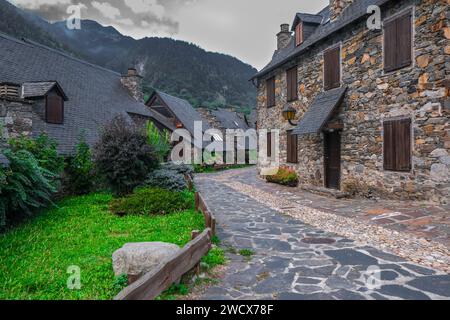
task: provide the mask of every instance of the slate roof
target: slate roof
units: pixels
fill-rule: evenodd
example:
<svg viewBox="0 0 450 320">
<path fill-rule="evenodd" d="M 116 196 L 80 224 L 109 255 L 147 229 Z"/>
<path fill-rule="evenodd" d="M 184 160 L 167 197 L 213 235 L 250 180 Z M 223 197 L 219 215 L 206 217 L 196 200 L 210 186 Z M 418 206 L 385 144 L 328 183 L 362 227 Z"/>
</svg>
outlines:
<svg viewBox="0 0 450 320">
<path fill-rule="evenodd" d="M 352 4 L 347 7 L 336 21 L 332 22 L 328 22 L 330 13 L 329 12 L 329 6 L 317 14 L 324 17 L 322 24 L 317 27 L 316 31 L 299 46 L 295 46 L 295 41 L 292 39 L 287 47 L 275 52 L 271 62 L 251 78 L 253 79 L 261 77 L 287 62 L 291 59 L 303 53 L 313 45 L 325 39 L 335 33 L 341 30 L 347 26 L 359 20 L 367 15 L 367 9 L 369 5 L 376 5 L 380 6 L 392 0 L 355 0 Z"/>
<path fill-rule="evenodd" d="M 33 120 L 33 134 L 39 134 L 34 130 L 42 130 L 59 142 L 59 151 L 65 154 L 71 153 L 78 140 L 80 131 L 84 131 L 88 143 L 92 145 L 97 141 L 100 127 L 117 114 L 121 114 L 131 120 L 128 113 L 132 113 L 147 117 L 153 117 L 154 113 L 143 104 L 138 102 L 132 98 L 126 89 L 121 85 L 121 74 L 103 68 L 72 57 L 68 55 L 26 39 L 18 40 L 0 32 L 0 82 L 11 82 L 21 84 L 32 82 L 41 82 L 56 81 L 61 87 L 69 99 L 65 104 L 64 125 L 48 124 L 38 118 Z"/>
<path fill-rule="evenodd" d="M 156 93 L 159 97 L 183 124 L 186 129 L 190 132 L 193 137 L 194 134 L 194 121 L 203 121 L 203 131 L 210 129 L 209 125 L 202 117 L 191 105 L 188 101 L 175 97 L 163 92 L 159 91 L 155 91 L 155 92 L 149 100 L 150 102 Z"/>
<path fill-rule="evenodd" d="M 293 130 L 293 134 L 301 135 L 319 133 L 323 127 L 332 115 L 334 110 L 339 106 L 344 98 L 347 88 L 345 85 L 344 87 L 333 89 L 322 93 L 318 95 L 301 120 L 295 129 Z"/>
<path fill-rule="evenodd" d="M 221 123 L 222 128 L 229 129 L 241 129 L 245 130 L 249 129 L 249 127 L 245 121 L 246 120 L 241 117 L 240 117 L 238 113 L 234 111 L 223 109 L 220 109 L 216 110 L 212 110 L 211 112 L 214 117 Z"/>
<path fill-rule="evenodd" d="M 315 24 L 321 24 L 324 18 L 322 15 L 318 14 L 317 14 L 297 13 L 291 28 L 292 31 L 295 31 L 295 28 L 299 21 L 302 21 L 306 23 Z"/>
<path fill-rule="evenodd" d="M 60 86 L 56 81 L 48 81 L 46 82 L 27 82 L 22 84 L 22 98 L 31 98 L 42 97 L 44 96 L 51 90 L 56 86 L 61 95 L 64 97 L 65 101 L 69 100 Z"/>
</svg>

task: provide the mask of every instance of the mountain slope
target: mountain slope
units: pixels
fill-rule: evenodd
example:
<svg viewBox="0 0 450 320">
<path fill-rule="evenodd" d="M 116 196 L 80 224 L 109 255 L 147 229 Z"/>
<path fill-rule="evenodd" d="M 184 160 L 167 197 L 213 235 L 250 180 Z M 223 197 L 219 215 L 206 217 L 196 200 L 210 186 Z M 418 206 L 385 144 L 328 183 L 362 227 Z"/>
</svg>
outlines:
<svg viewBox="0 0 450 320">
<path fill-rule="evenodd" d="M 144 77 L 144 89 L 149 95 L 155 88 L 188 100 L 195 106 L 219 107 L 229 105 L 240 107 L 247 110 L 254 105 L 256 90 L 248 80 L 257 71 L 253 67 L 227 55 L 216 53 L 208 52 L 192 44 L 167 38 L 146 38 L 138 40 L 122 35 L 112 27 L 105 27 L 94 21 L 83 20 L 81 30 L 68 30 L 64 22 L 51 24 L 32 14 L 21 10 L 13 6 L 4 0 L 0 0 L 0 31 L 19 37 L 26 37 L 54 48 L 62 49 L 95 64 L 123 73 L 131 66 L 135 66 Z"/>
</svg>

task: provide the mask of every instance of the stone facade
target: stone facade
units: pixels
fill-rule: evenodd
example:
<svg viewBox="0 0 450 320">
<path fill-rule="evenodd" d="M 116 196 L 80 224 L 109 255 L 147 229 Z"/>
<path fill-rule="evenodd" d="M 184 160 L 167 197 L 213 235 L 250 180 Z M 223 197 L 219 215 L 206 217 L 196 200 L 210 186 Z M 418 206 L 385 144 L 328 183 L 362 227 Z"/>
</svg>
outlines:
<svg viewBox="0 0 450 320">
<path fill-rule="evenodd" d="M 414 27 L 413 66 L 385 74 L 383 68 L 383 31 L 367 29 L 365 20 L 351 26 L 319 43 L 305 53 L 259 79 L 257 103 L 259 129 L 280 129 L 280 147 L 282 164 L 286 163 L 286 130 L 294 129 L 282 117 L 282 110 L 287 102 L 286 70 L 298 64 L 298 100 L 289 104 L 297 110 L 299 120 L 318 94 L 323 91 L 323 51 L 337 44 L 341 45 L 342 84 L 348 86 L 346 97 L 334 118 L 343 120 L 344 128 L 341 134 L 341 189 L 347 189 L 356 186 L 357 192 L 391 198 L 427 200 L 437 202 L 448 202 L 450 198 L 450 119 L 449 97 L 450 55 L 449 0 L 435 0 L 411 1 L 391 1 L 382 13 L 383 19 L 406 8 L 414 7 Z M 383 120 L 397 117 L 407 117 L 412 119 L 413 126 L 412 157 L 413 169 L 409 172 L 397 172 L 385 171 L 383 167 Z M 299 136 L 299 163 L 294 165 L 288 164 L 296 169 L 303 185 L 324 186 L 323 135 Z M 265 79 L 276 76 L 276 107 L 266 108 L 266 92 Z"/>
<path fill-rule="evenodd" d="M 21 135 L 28 136 L 32 135 L 33 121 L 33 117 L 32 102 L 16 98 L 12 98 L 0 97 L 0 126 L 2 130 L 2 135 L 3 141 L 8 138 L 17 137 Z"/>
<path fill-rule="evenodd" d="M 330 0 L 330 17 L 331 21 L 335 21 L 349 5 L 353 3 L 353 0 Z"/>
</svg>

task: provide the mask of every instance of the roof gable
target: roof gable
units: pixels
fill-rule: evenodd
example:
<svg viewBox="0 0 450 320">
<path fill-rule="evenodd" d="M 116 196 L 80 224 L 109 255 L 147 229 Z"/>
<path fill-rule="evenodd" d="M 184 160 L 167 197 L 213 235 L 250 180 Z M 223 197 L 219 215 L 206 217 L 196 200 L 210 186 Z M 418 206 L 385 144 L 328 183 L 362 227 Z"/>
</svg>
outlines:
<svg viewBox="0 0 450 320">
<path fill-rule="evenodd" d="M 61 87 L 57 81 L 46 81 L 42 82 L 26 82 L 22 84 L 22 98 L 34 98 L 43 97 L 47 95 L 50 91 L 54 89 L 58 91 L 59 95 L 66 101 L 68 101 L 68 98 Z"/>
</svg>

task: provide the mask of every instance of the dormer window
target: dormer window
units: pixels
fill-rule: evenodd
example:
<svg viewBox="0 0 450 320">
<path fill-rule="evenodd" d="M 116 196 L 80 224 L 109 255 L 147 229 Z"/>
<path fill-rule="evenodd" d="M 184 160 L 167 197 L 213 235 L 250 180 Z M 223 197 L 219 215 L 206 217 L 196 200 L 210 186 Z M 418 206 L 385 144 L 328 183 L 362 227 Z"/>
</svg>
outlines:
<svg viewBox="0 0 450 320">
<path fill-rule="evenodd" d="M 296 46 L 298 46 L 302 44 L 303 42 L 303 23 L 301 22 L 299 22 L 296 27 L 295 30 L 295 34 Z"/>
<path fill-rule="evenodd" d="M 54 92 L 50 92 L 46 97 L 46 110 L 45 114 L 46 120 L 47 123 L 56 124 L 63 124 L 64 120 L 64 100 L 61 96 Z"/>
</svg>

